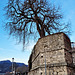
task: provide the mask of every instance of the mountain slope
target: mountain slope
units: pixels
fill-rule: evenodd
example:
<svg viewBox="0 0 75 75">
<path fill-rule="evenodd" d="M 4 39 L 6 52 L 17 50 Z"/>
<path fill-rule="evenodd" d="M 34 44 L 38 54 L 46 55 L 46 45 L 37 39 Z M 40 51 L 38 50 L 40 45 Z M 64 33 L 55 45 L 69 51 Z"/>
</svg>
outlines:
<svg viewBox="0 0 75 75">
<path fill-rule="evenodd" d="M 8 60 L 4 60 L 6 61 L 0 61 L 0 73 L 2 73 L 11 72 L 12 70 L 12 62 Z M 18 63 L 14 62 L 14 64 L 15 68 L 23 66 L 27 66 L 26 67 L 28 66 L 23 63 Z"/>
</svg>

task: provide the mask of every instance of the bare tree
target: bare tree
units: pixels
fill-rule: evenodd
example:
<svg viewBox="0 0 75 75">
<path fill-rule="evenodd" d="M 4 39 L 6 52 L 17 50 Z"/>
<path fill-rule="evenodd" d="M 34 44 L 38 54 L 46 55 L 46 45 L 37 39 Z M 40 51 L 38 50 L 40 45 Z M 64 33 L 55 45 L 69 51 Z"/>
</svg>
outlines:
<svg viewBox="0 0 75 75">
<path fill-rule="evenodd" d="M 6 23 L 6 29 L 9 29 L 10 36 L 11 35 L 18 37 L 16 38 L 19 39 L 20 43 L 23 39 L 23 45 L 25 45 L 26 41 L 28 38 L 29 37 L 33 35 L 34 38 L 35 35 L 37 31 L 40 37 L 41 38 L 47 36 L 45 35 L 50 35 L 50 34 L 63 31 L 63 32 L 67 32 L 69 31 L 68 28 L 68 24 L 66 24 L 62 22 L 62 17 L 63 19 L 61 12 L 60 14 L 59 6 L 58 8 L 54 6 L 47 4 L 49 3 L 45 0 L 23 0 L 25 1 L 19 0 L 9 0 L 7 6 L 5 8 L 7 12 L 6 14 L 8 18 L 9 20 L 10 18 L 10 21 Z"/>
</svg>

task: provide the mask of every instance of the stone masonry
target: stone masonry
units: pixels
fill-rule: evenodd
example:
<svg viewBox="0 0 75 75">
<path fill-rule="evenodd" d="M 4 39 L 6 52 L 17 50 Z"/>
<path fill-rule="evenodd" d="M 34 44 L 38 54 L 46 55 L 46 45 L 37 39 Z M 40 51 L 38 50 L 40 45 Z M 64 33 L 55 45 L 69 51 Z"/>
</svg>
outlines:
<svg viewBox="0 0 75 75">
<path fill-rule="evenodd" d="M 72 48 L 71 53 L 72 53 L 73 63 L 75 66 L 75 42 L 72 42 L 71 44 Z"/>
<path fill-rule="evenodd" d="M 74 69 L 72 57 L 71 47 L 71 43 L 69 38 L 65 34 L 61 32 L 62 33 L 58 33 L 46 36 L 46 37 L 39 39 L 35 46 L 34 47 L 30 56 L 29 60 L 28 64 L 29 62 L 29 71 L 28 75 L 45 75 L 46 72 L 46 75 L 74 75 L 75 67 Z M 46 61 L 46 64 L 45 63 Z M 46 69 L 45 67 L 46 66 Z"/>
<path fill-rule="evenodd" d="M 75 49 L 73 49 L 72 52 L 73 62 L 75 66 Z"/>
</svg>

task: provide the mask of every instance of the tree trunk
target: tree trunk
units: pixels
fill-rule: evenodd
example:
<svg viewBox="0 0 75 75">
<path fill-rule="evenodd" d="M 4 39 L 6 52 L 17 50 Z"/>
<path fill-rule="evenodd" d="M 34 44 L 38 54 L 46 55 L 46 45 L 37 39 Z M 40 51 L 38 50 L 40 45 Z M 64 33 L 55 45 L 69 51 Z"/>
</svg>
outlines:
<svg viewBox="0 0 75 75">
<path fill-rule="evenodd" d="M 40 36 L 40 38 L 46 37 L 45 36 L 45 34 L 44 27 L 41 27 L 41 30 L 38 23 L 37 24 L 37 30 Z"/>
<path fill-rule="evenodd" d="M 42 38 L 45 37 L 45 32 L 43 28 L 41 31 L 40 37 Z"/>
</svg>

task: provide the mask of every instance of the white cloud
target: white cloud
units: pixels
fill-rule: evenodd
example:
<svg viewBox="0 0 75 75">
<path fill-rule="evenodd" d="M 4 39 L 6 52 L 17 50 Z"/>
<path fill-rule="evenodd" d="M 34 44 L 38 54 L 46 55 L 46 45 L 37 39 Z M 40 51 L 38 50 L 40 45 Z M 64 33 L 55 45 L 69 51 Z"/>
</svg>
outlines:
<svg viewBox="0 0 75 75">
<path fill-rule="evenodd" d="M 12 61 L 12 59 L 10 58 L 0 58 L 0 61 L 8 60 Z"/>
<path fill-rule="evenodd" d="M 28 60 L 26 59 L 21 59 L 18 58 L 14 59 L 14 61 L 22 63 L 28 64 Z"/>
<path fill-rule="evenodd" d="M 15 62 L 24 63 L 28 65 L 28 60 L 24 59 L 15 58 L 14 61 Z M 0 61 L 10 60 L 12 63 L 12 58 L 0 58 Z"/>
</svg>

